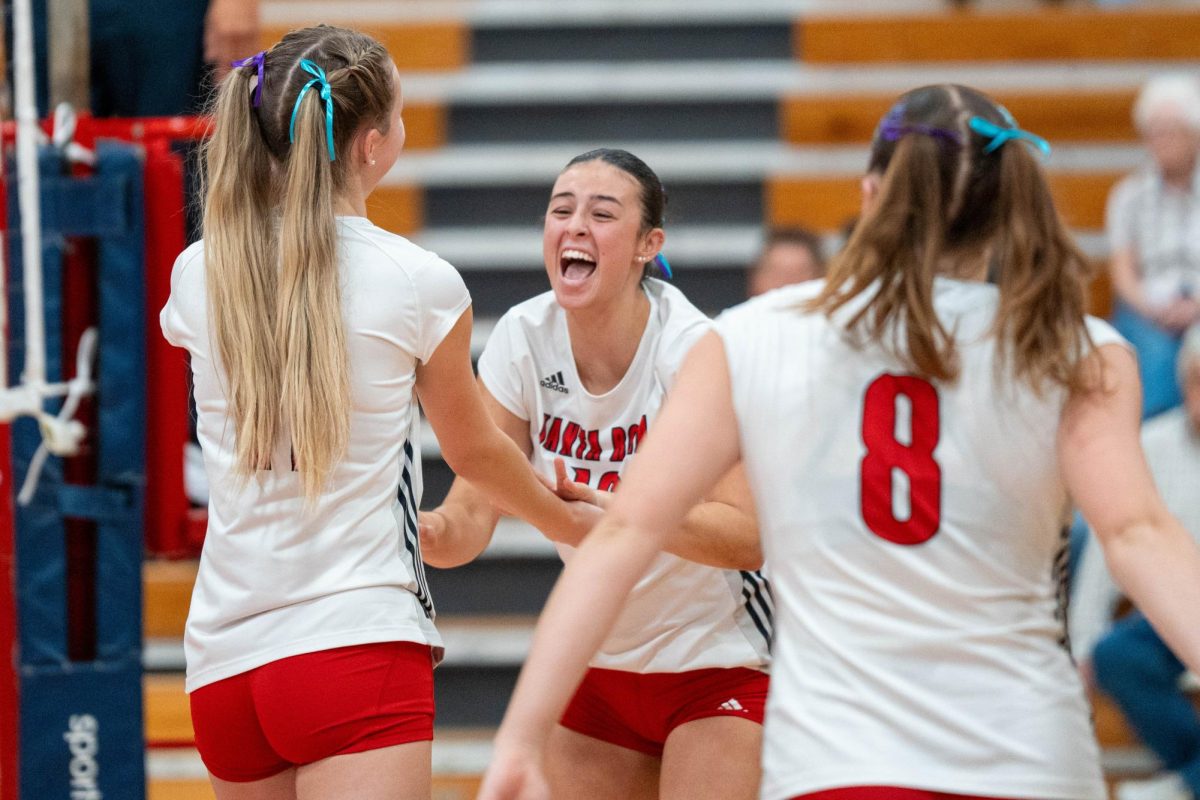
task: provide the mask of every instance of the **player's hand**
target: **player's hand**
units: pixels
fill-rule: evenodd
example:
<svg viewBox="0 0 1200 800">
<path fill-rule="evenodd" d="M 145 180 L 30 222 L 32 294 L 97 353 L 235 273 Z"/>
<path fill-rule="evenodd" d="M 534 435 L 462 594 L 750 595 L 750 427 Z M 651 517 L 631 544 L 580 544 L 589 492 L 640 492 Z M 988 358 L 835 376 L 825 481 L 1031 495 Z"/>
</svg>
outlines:
<svg viewBox="0 0 1200 800">
<path fill-rule="evenodd" d="M 213 64 L 217 81 L 223 78 L 230 70 L 232 61 L 248 57 L 261 50 L 259 0 L 210 0 L 205 19 L 203 44 L 205 61 Z"/>
<path fill-rule="evenodd" d="M 551 530 L 542 531 L 553 542 L 574 546 L 578 546 L 603 515 L 603 510 L 598 506 L 586 502 L 574 501 L 565 501 L 563 505 L 563 517 L 561 523 Z"/>
<path fill-rule="evenodd" d="M 554 463 L 556 476 L 555 484 L 551 488 L 561 498 L 565 500 L 583 502 L 605 509 L 610 499 L 610 492 L 599 492 L 586 485 L 573 481 L 568 476 L 564 459 L 556 458 Z"/>
<path fill-rule="evenodd" d="M 541 770 L 540 760 L 532 753 L 507 747 L 498 743 L 492 760 L 485 773 L 477 800 L 549 800 L 550 795 L 548 786 Z"/>
</svg>

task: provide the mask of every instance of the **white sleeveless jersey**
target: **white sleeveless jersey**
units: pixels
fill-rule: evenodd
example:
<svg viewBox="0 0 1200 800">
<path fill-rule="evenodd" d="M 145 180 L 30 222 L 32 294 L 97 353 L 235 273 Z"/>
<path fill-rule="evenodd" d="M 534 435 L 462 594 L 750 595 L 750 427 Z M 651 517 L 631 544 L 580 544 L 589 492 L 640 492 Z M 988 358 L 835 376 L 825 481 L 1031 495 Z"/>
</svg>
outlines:
<svg viewBox="0 0 1200 800">
<path fill-rule="evenodd" d="M 651 306 L 648 322 L 631 366 L 618 385 L 603 395 L 588 394 L 577 374 L 564 312 L 550 291 L 513 307 L 498 323 L 479 361 L 479 374 L 490 393 L 513 414 L 529 421 L 534 467 L 546 476 L 554 476 L 554 459 L 562 456 L 575 480 L 611 492 L 657 414 L 687 352 L 712 323 L 675 288 L 654 278 L 643 283 Z M 678 672 L 711 667 L 747 667 L 765 669 L 771 630 L 772 601 L 760 572 L 725 570 L 702 565 L 661 553 L 629 597 L 615 627 L 591 665 L 596 667 L 642 673 Z M 566 561 L 575 550 L 559 545 L 559 552 Z"/>
<path fill-rule="evenodd" d="M 1056 437 L 1066 393 L 1051 388 L 1041 397 L 998 367 L 992 324 L 999 296 L 989 284 L 937 279 L 934 302 L 939 318 L 960 344 L 961 376 L 954 384 L 931 383 L 912 376 L 877 344 L 854 348 L 841 326 L 798 307 L 820 289 L 821 281 L 783 289 L 730 310 L 715 323 L 726 347 L 745 466 L 755 495 L 777 610 L 778 629 L 765 733 L 763 799 L 775 800 L 835 787 L 886 785 L 972 795 L 1087 800 L 1106 798 L 1086 697 L 1065 645 L 1061 564 L 1069 502 L 1056 455 Z M 1106 323 L 1088 320 L 1096 344 L 1122 341 Z"/>
<path fill-rule="evenodd" d="M 233 472 L 235 452 L 223 377 L 207 315 L 203 242 L 191 246 L 175 261 L 170 298 L 160 316 L 165 337 L 191 354 L 198 434 L 211 487 L 208 527 L 185 633 L 188 691 L 284 657 L 343 646 L 385 641 L 414 641 L 440 647 L 420 557 L 416 524 L 421 488 L 414 368 L 432 355 L 471 301 L 463 281 L 450 264 L 360 217 L 338 217 L 343 314 L 349 358 L 352 411 L 348 450 L 316 504 L 306 509 L 297 473 L 291 471 L 290 442 L 280 441 L 271 468 L 240 482 Z"/>
</svg>

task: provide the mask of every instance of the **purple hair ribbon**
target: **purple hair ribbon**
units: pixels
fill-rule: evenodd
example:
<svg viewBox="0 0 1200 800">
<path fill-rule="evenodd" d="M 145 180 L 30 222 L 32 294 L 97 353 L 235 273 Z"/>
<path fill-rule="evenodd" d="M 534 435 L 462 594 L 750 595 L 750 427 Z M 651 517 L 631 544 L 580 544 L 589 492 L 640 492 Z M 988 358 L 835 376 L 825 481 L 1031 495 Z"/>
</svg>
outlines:
<svg viewBox="0 0 1200 800">
<path fill-rule="evenodd" d="M 961 146 L 963 142 L 963 137 L 958 131 L 912 122 L 906 123 L 903 119 L 905 108 L 905 103 L 897 103 L 880 122 L 877 134 L 886 141 L 893 142 L 897 141 L 904 136 L 913 133 L 927 136 L 944 142 Z"/>
<path fill-rule="evenodd" d="M 264 80 L 264 65 L 266 52 L 268 51 L 264 50 L 252 56 L 232 62 L 232 67 L 239 68 L 251 64 L 257 65 L 257 83 L 253 95 L 252 105 L 255 107 L 260 107 Z"/>
</svg>

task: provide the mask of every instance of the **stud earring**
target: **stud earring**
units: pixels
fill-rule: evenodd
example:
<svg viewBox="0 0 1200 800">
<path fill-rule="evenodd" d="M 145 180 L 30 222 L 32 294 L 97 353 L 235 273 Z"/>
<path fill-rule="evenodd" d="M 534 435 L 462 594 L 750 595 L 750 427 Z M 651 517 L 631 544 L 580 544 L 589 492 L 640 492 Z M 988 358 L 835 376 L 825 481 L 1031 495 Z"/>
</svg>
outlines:
<svg viewBox="0 0 1200 800">
<path fill-rule="evenodd" d="M 649 259 L 648 258 L 643 256 L 637 256 L 635 260 L 639 262 L 645 262 Z"/>
<path fill-rule="evenodd" d="M 372 158 L 371 160 L 370 158 L 369 165 L 371 166 L 375 166 L 376 164 L 376 160 Z"/>
</svg>

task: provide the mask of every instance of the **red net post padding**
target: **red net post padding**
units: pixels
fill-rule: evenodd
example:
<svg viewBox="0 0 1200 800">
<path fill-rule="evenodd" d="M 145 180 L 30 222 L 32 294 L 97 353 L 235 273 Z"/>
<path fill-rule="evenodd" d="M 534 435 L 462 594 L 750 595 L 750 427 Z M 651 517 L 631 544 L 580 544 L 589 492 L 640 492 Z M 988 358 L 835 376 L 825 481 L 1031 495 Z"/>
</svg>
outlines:
<svg viewBox="0 0 1200 800">
<path fill-rule="evenodd" d="M 145 245 L 147 418 L 146 489 L 145 497 L 147 550 L 156 555 L 178 557 L 194 555 L 202 542 L 207 518 L 202 510 L 192 511 L 184 490 L 184 448 L 189 440 L 188 367 L 185 355 L 165 341 L 158 327 L 158 316 L 169 295 L 171 270 L 175 259 L 187 244 L 187 225 L 184 156 L 172 146 L 176 143 L 199 141 L 211 133 L 211 120 L 200 117 L 176 117 L 129 119 L 111 118 L 100 119 L 79 115 L 73 141 L 92 149 L 98 139 L 115 139 L 142 144 L 145 152 L 144 187 L 146 241 Z M 9 122 L 3 126 L 4 140 L 11 143 L 16 127 Z M 42 128 L 50 135 L 51 121 L 46 120 Z"/>
</svg>

